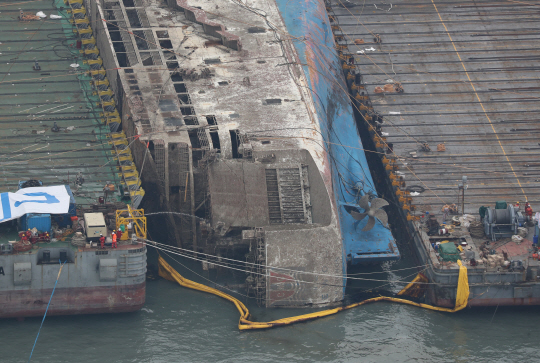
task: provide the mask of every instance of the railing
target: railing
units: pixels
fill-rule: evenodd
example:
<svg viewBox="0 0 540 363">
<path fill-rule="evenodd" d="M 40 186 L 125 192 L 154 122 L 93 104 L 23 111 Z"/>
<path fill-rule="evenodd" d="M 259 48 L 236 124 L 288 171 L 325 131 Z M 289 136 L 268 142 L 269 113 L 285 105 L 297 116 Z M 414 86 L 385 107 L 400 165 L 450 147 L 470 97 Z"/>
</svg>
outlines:
<svg viewBox="0 0 540 363">
<path fill-rule="evenodd" d="M 116 228 L 120 229 L 121 224 L 127 226 L 131 223 L 133 230 L 137 237 L 142 238 L 146 238 L 147 234 L 147 223 L 146 218 L 144 215 L 144 209 L 138 209 L 134 210 L 128 205 L 126 210 L 116 210 Z"/>
</svg>

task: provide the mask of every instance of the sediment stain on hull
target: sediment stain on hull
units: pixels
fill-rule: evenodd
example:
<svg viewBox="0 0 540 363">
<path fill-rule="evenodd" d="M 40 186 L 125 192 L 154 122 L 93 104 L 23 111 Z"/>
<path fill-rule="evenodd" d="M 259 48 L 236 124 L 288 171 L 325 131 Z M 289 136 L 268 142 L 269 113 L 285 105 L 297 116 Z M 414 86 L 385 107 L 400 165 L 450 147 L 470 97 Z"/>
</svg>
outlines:
<svg viewBox="0 0 540 363">
<path fill-rule="evenodd" d="M 127 312 L 137 311 L 144 305 L 145 301 L 146 282 L 134 285 L 99 287 L 65 288 L 57 287 L 52 298 L 47 315 L 68 315 Z M 0 318 L 10 318 L 43 316 L 53 289 L 26 289 L 24 290 L 13 290 L 0 292 Z"/>
</svg>

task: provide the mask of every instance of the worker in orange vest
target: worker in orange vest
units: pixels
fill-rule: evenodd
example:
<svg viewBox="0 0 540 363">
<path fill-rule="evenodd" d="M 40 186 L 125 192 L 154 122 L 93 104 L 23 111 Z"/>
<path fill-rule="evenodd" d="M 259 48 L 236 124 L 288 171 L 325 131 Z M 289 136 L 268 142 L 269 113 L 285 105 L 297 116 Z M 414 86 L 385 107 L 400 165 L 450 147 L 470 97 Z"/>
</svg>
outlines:
<svg viewBox="0 0 540 363">
<path fill-rule="evenodd" d="M 111 236 L 112 240 L 112 248 L 117 248 L 117 235 L 113 229 Z"/>
<path fill-rule="evenodd" d="M 99 239 L 102 250 L 103 249 L 105 244 L 105 237 L 101 234 L 100 233 L 100 237 Z"/>
<path fill-rule="evenodd" d="M 532 208 L 528 202 L 525 205 L 525 213 L 529 218 L 529 220 L 532 220 L 533 211 Z"/>
</svg>

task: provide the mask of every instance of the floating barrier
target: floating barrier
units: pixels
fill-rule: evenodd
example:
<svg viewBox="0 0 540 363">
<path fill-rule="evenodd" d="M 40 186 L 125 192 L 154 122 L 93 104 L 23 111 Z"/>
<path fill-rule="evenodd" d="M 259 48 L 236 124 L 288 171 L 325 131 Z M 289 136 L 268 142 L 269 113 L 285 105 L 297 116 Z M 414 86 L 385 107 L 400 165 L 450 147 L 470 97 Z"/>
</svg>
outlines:
<svg viewBox="0 0 540 363">
<path fill-rule="evenodd" d="M 387 301 L 415 306 L 431 310 L 452 313 L 464 309 L 467 305 L 469 294 L 469 288 L 467 272 L 467 268 L 459 261 L 457 262 L 460 267 L 455 306 L 453 309 L 434 306 L 415 302 L 400 298 L 388 297 L 382 296 L 369 299 L 356 303 L 332 309 L 266 322 L 256 322 L 250 321 L 250 314 L 248 309 L 241 301 L 230 295 L 218 290 L 193 281 L 185 278 L 167 263 L 163 257 L 159 256 L 159 275 L 164 278 L 170 281 L 176 282 L 184 287 L 208 293 L 221 297 L 233 303 L 236 307 L 240 314 L 238 326 L 239 330 L 248 330 L 265 329 L 289 325 L 316 319 L 328 316 L 363 305 L 380 301 Z M 417 288 L 428 281 L 423 275 L 419 274 L 416 278 L 397 294 L 401 296 L 406 295 L 416 297 L 420 297 L 421 291 Z"/>
</svg>

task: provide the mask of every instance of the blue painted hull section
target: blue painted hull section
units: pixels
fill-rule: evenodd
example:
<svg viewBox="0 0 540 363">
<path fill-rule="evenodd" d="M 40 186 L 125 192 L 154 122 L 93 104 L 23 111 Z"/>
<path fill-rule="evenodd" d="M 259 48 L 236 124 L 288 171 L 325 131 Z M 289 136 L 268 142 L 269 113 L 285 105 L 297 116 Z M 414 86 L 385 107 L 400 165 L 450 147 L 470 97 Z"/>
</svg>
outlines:
<svg viewBox="0 0 540 363">
<path fill-rule="evenodd" d="M 348 262 L 353 265 L 399 259 L 400 255 L 394 239 L 389 229 L 385 228 L 378 220 L 374 228 L 367 232 L 361 231 L 367 222 L 367 218 L 357 222 L 347 211 L 346 206 L 356 206 L 361 213 L 365 211 L 357 206 L 358 199 L 365 193 L 377 194 L 357 129 L 350 100 L 339 60 L 337 54 L 329 20 L 322 0 L 276 0 L 287 30 L 294 40 L 295 47 L 307 77 L 312 97 L 316 106 L 322 132 L 329 154 L 329 161 L 332 165 L 333 190 L 338 210 L 344 250 Z"/>
</svg>

